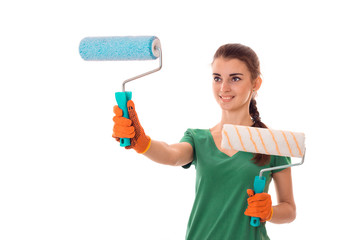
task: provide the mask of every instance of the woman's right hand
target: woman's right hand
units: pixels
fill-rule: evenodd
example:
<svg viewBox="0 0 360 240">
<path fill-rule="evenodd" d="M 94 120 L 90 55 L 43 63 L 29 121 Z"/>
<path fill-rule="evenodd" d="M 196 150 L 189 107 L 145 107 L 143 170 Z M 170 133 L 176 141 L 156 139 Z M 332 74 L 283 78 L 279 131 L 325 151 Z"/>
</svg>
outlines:
<svg viewBox="0 0 360 240">
<path fill-rule="evenodd" d="M 130 138 L 131 145 L 124 148 L 128 149 L 133 149 L 139 153 L 145 153 L 149 147 L 151 142 L 151 138 L 146 135 L 138 119 L 137 113 L 136 113 L 134 104 L 132 100 L 129 100 L 127 104 L 130 119 L 123 117 L 123 112 L 116 104 L 113 109 L 115 116 L 113 117 L 114 125 L 112 138 L 113 137 L 118 141 L 120 141 L 120 138 Z"/>
<path fill-rule="evenodd" d="M 113 109 L 115 116 L 113 117 L 114 125 L 112 138 L 113 136 L 116 140 L 116 141 L 120 142 L 120 138 L 133 138 L 135 135 L 135 130 L 133 126 L 132 127 L 132 122 L 131 120 L 124 117 L 123 116 L 123 112 L 116 104 Z"/>
</svg>

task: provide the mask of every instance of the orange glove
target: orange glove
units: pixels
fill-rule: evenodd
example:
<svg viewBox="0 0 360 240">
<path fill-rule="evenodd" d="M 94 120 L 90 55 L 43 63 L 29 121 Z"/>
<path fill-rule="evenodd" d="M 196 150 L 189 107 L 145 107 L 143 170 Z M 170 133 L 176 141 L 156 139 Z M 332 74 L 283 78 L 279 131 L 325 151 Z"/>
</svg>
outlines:
<svg viewBox="0 0 360 240">
<path fill-rule="evenodd" d="M 144 131 L 138 119 L 137 113 L 136 113 L 134 104 L 132 100 L 129 100 L 127 104 L 129 115 L 129 119 L 123 117 L 123 111 L 116 105 L 114 106 L 114 110 L 115 116 L 113 117 L 114 125 L 112 138 L 113 137 L 118 141 L 120 141 L 120 138 L 131 138 L 130 142 L 132 142 L 130 146 L 124 147 L 127 149 L 133 149 L 139 153 L 145 153 L 148 149 L 150 147 L 151 139 L 150 137 L 146 136 Z"/>
<path fill-rule="evenodd" d="M 273 212 L 271 197 L 270 195 L 266 193 L 262 193 L 254 194 L 254 192 L 252 189 L 248 189 L 247 192 L 249 196 L 248 201 L 248 207 L 245 212 L 245 215 L 252 217 L 259 217 L 261 222 L 263 222 L 271 220 Z"/>
</svg>

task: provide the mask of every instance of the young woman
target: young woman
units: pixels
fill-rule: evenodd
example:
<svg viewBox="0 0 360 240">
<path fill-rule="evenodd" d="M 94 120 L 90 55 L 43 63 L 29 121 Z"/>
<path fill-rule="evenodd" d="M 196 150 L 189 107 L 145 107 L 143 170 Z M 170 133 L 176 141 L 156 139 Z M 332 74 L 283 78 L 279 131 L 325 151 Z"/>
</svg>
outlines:
<svg viewBox="0 0 360 240">
<path fill-rule="evenodd" d="M 220 47 L 215 53 L 212 65 L 213 75 L 212 83 L 214 96 L 222 111 L 220 122 L 210 129 L 188 129 L 179 143 L 169 145 L 164 142 L 152 140 L 145 133 L 141 126 L 132 101 L 128 101 L 128 107 L 130 119 L 123 118 L 121 110 L 117 106 L 113 107 L 115 112 L 113 138 L 131 138 L 131 145 L 126 149 L 133 149 L 158 163 L 188 168 L 193 164 L 196 169 L 196 194 L 187 229 L 186 240 L 194 240 L 219 239 L 224 240 L 247 239 L 269 239 L 265 226 L 266 220 L 275 223 L 289 223 L 295 219 L 296 211 L 292 188 L 291 168 L 268 172 L 264 175 L 267 179 L 264 193 L 256 194 L 252 191 L 254 178 L 258 175 L 261 169 L 281 165 L 290 164 L 290 158 L 228 150 L 221 148 L 221 132 L 223 124 L 231 124 L 265 128 L 265 124 L 261 122 L 255 99 L 256 94 L 261 85 L 259 60 L 255 52 L 249 47 L 239 44 L 227 44 Z M 278 204 L 272 205 L 271 196 L 267 194 L 269 185 L 274 178 Z M 259 227 L 250 227 L 250 216 L 259 217 L 262 223 Z"/>
</svg>

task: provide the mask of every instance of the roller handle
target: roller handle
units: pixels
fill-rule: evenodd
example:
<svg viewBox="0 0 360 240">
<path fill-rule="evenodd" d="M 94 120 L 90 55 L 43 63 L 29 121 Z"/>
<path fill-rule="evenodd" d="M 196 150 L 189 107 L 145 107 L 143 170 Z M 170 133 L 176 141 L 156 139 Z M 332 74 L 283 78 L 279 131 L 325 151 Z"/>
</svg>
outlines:
<svg viewBox="0 0 360 240">
<path fill-rule="evenodd" d="M 132 92 L 127 92 L 127 91 L 125 92 L 116 92 L 115 95 L 116 100 L 119 107 L 123 112 L 123 117 L 128 118 L 129 120 L 129 115 L 127 106 L 127 102 L 132 99 Z M 130 146 L 130 138 L 120 138 L 120 146 L 123 147 Z"/>
<path fill-rule="evenodd" d="M 255 177 L 254 186 L 254 190 L 255 194 L 263 192 L 265 187 L 266 178 L 262 176 L 262 177 L 257 176 Z M 260 224 L 260 218 L 256 217 L 251 217 L 250 224 L 250 225 L 254 227 L 258 227 Z"/>
</svg>

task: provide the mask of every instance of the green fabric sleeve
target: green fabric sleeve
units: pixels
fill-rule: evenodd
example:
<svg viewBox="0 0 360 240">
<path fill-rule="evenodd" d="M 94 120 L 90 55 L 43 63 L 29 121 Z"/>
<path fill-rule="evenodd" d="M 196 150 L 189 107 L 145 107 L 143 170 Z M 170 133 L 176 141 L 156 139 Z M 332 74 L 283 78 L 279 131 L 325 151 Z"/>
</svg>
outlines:
<svg viewBox="0 0 360 240">
<path fill-rule="evenodd" d="M 196 162 L 196 153 L 195 148 L 194 131 L 191 129 L 187 129 L 180 141 L 181 142 L 185 142 L 190 143 L 193 149 L 193 161 L 181 167 L 187 169 L 193 164 Z"/>
<path fill-rule="evenodd" d="M 273 158 L 272 158 L 270 166 L 273 167 L 281 166 L 286 165 L 292 164 L 291 163 L 291 159 L 290 157 L 280 156 L 273 156 Z M 277 170 L 273 170 L 272 173 L 273 174 L 281 171 L 285 169 L 279 169 Z"/>
</svg>

